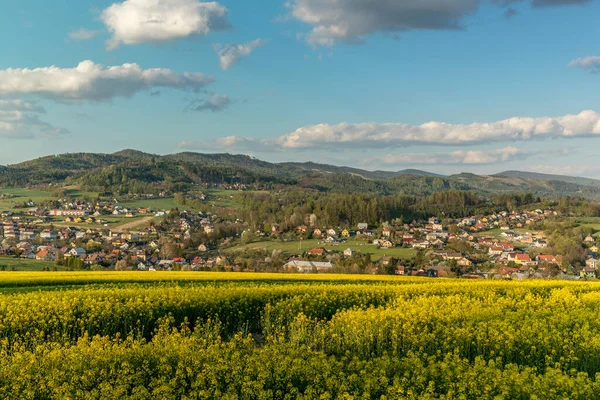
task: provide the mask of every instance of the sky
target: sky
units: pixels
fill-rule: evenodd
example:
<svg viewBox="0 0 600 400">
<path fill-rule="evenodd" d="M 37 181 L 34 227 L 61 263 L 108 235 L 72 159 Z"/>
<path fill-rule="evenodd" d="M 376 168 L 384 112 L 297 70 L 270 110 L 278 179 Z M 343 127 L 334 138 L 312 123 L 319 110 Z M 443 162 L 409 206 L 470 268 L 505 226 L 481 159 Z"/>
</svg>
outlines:
<svg viewBox="0 0 600 400">
<path fill-rule="evenodd" d="M 600 29 L 600 0 L 265 0 L 257 1 L 223 0 L 216 2 L 197 0 L 53 0 L 6 1 L 0 14 L 0 74 L 0 165 L 8 165 L 46 155 L 74 152 L 114 152 L 129 148 L 157 154 L 193 152 L 247 154 L 268 161 L 310 161 L 375 170 L 421 169 L 444 174 L 464 172 L 491 174 L 509 169 L 600 178 L 597 148 L 600 144 Z"/>
</svg>

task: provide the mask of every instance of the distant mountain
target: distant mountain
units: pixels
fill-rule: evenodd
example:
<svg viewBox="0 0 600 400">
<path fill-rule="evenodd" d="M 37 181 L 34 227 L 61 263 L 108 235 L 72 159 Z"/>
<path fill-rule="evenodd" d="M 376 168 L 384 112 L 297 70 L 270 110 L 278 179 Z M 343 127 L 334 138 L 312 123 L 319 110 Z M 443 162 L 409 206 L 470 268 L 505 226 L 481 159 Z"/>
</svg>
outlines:
<svg viewBox="0 0 600 400">
<path fill-rule="evenodd" d="M 426 176 L 443 176 L 428 172 L 414 169 L 406 169 L 398 172 L 377 170 L 375 171 L 371 171 L 349 167 L 328 165 L 329 164 L 322 164 L 311 162 L 297 163 L 299 162 L 291 162 L 278 164 L 283 166 L 302 169 L 308 171 L 334 173 L 346 173 L 362 177 L 366 179 L 383 180 L 405 175 Z"/>
<path fill-rule="evenodd" d="M 384 180 L 398 175 L 398 173 L 387 171 L 370 171 L 349 167 L 342 167 L 311 162 L 306 162 L 302 163 L 296 162 L 279 163 L 278 165 L 288 168 L 309 172 L 343 174 L 349 174 L 361 177 L 365 179 L 380 180 Z"/>
<path fill-rule="evenodd" d="M 450 190 L 471 191 L 487 197 L 498 194 L 521 193 L 526 192 L 544 198 L 555 198 L 569 196 L 600 200 L 600 181 L 593 179 L 515 171 L 508 171 L 494 175 L 479 175 L 467 173 L 445 176 L 414 169 L 398 171 L 369 171 L 356 168 L 309 162 L 271 163 L 244 155 L 220 154 L 206 154 L 187 152 L 168 155 L 156 155 L 130 149 L 126 149 L 113 154 L 73 153 L 43 157 L 18 164 L 0 167 L 0 187 L 18 187 L 51 184 L 77 185 L 90 191 L 110 191 L 118 193 L 146 193 L 157 190 L 184 191 L 200 184 L 242 183 L 259 185 L 265 188 L 295 187 L 329 192 L 354 193 L 401 194 L 419 196 Z"/>
<path fill-rule="evenodd" d="M 492 176 L 498 177 L 521 178 L 531 180 L 550 182 L 551 181 L 557 181 L 570 183 L 580 185 L 587 186 L 600 187 L 600 180 L 593 179 L 589 178 L 547 174 L 531 172 L 517 171 L 505 171 Z"/>
<path fill-rule="evenodd" d="M 424 176 L 437 177 L 444 177 L 444 175 L 437 174 L 425 171 L 414 169 L 406 169 L 396 172 L 397 176 L 406 175 Z"/>
</svg>

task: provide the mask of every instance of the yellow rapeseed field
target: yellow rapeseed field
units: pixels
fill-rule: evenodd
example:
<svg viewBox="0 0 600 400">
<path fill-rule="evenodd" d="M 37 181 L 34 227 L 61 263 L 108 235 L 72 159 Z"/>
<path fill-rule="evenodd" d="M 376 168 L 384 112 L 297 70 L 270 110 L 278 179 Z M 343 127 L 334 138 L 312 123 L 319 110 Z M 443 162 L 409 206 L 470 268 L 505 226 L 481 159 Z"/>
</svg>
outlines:
<svg viewBox="0 0 600 400">
<path fill-rule="evenodd" d="M 487 399 L 588 399 L 600 397 L 600 282 L 534 281 L 521 282 L 448 280 L 370 276 L 155 272 L 20 273 L 8 272 L 0 274 L 0 398 L 29 399 L 69 398 L 93 399 L 118 398 L 151 399 L 165 398 L 274 399 Z"/>
</svg>

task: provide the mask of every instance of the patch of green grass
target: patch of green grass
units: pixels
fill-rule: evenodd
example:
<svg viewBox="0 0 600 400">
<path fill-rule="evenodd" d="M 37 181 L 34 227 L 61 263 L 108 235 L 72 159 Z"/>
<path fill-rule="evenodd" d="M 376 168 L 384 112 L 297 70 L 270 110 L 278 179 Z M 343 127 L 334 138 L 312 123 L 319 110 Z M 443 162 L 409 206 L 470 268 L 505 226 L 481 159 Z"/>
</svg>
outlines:
<svg viewBox="0 0 600 400">
<path fill-rule="evenodd" d="M 498 228 L 495 229 L 489 230 L 481 232 L 474 233 L 472 236 L 481 237 L 503 238 L 502 233 L 507 232 Z M 527 234 L 532 234 L 534 233 L 539 234 L 540 232 L 531 229 L 525 228 L 515 228 L 508 230 L 516 233 Z"/>
<path fill-rule="evenodd" d="M 382 257 L 387 256 L 408 259 L 413 258 L 416 252 L 414 249 L 397 247 L 389 249 L 381 249 L 374 245 L 367 242 L 350 239 L 344 242 L 335 244 L 329 244 L 313 238 L 312 240 L 283 242 L 269 240 L 240 245 L 227 249 L 227 252 L 234 253 L 241 253 L 250 251 L 265 250 L 271 252 L 274 250 L 279 250 L 288 255 L 300 254 L 300 253 L 315 247 L 322 247 L 330 251 L 337 251 L 342 252 L 346 249 L 351 248 L 352 250 L 359 251 L 364 254 L 370 254 L 375 261 Z"/>
<path fill-rule="evenodd" d="M 5 199 L 0 199 L 0 210 L 12 210 L 10 211 L 18 210 L 27 209 L 30 207 L 22 207 L 18 209 L 15 209 L 15 205 L 19 205 L 30 200 L 31 200 L 37 203 L 51 199 L 50 193 L 45 191 L 24 189 L 25 188 L 13 188 L 11 189 L 0 189 L 0 195 L 4 194 L 13 196 L 17 196 L 16 197 Z"/>
<path fill-rule="evenodd" d="M 54 262 L 49 261 L 22 259 L 10 257 L 0 257 L 0 266 L 6 266 L 5 271 L 43 271 L 45 266 L 52 270 L 53 270 L 55 266 Z M 58 266 L 57 269 L 63 271 L 66 269 L 62 266 Z"/>
<path fill-rule="evenodd" d="M 180 207 L 177 205 L 174 198 L 170 197 L 171 198 L 165 198 L 147 199 L 126 201 L 120 202 L 119 205 L 129 208 L 147 208 L 158 211 L 169 210 Z"/>
</svg>

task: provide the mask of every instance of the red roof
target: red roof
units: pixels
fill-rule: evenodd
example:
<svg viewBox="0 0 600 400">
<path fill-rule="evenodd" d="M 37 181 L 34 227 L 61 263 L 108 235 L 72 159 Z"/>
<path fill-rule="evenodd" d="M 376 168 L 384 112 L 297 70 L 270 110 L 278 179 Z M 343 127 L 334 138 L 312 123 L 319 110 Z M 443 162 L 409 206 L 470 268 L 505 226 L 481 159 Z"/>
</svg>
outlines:
<svg viewBox="0 0 600 400">
<path fill-rule="evenodd" d="M 527 254 L 517 254 L 516 257 L 517 260 L 522 261 L 531 261 L 531 259 L 529 255 Z"/>
</svg>

